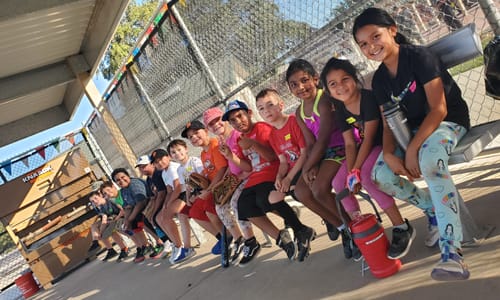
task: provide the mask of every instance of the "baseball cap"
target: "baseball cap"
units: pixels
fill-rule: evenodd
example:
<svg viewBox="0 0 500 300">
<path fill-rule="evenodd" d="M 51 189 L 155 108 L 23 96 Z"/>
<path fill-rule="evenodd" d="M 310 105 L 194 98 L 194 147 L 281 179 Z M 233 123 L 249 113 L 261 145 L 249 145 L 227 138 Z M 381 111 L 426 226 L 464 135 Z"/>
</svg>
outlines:
<svg viewBox="0 0 500 300">
<path fill-rule="evenodd" d="M 150 161 L 154 162 L 159 159 L 160 159 L 165 156 L 169 156 L 169 155 L 167 151 L 163 149 L 157 149 L 153 151 L 150 157 Z"/>
<path fill-rule="evenodd" d="M 216 107 L 212 107 L 214 108 L 210 108 L 203 113 L 203 122 L 205 126 L 208 126 L 208 124 L 217 118 L 221 118 L 222 117 L 224 113 L 223 112 L 220 108 Z"/>
<path fill-rule="evenodd" d="M 151 163 L 151 160 L 149 156 L 145 155 L 141 156 L 137 159 L 135 167 L 137 168 L 138 166 L 143 165 L 147 165 Z"/>
<path fill-rule="evenodd" d="M 229 102 L 228 106 L 227 104 L 226 110 L 222 118 L 223 121 L 228 121 L 230 111 L 231 112 L 237 110 L 244 110 L 248 112 L 248 106 L 242 101 L 238 100 L 234 100 L 234 101 Z"/>
<path fill-rule="evenodd" d="M 193 120 L 193 121 L 187 123 L 181 134 L 181 135 L 183 138 L 187 138 L 187 134 L 188 130 L 194 130 L 205 129 L 205 127 L 201 122 L 197 120 Z"/>
</svg>

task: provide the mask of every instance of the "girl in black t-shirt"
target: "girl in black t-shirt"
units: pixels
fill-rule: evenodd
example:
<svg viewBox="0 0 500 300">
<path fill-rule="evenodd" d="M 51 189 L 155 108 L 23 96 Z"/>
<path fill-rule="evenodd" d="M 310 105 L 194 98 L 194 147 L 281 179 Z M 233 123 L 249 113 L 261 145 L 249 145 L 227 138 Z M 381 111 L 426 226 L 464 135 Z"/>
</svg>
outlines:
<svg viewBox="0 0 500 300">
<path fill-rule="evenodd" d="M 393 134 L 384 119 L 383 140 L 383 154 L 379 158 L 372 173 L 381 189 L 388 193 L 417 206 L 425 211 L 430 221 L 430 233 L 437 233 L 426 241 L 426 245 L 431 245 L 438 240 L 442 255 L 440 260 L 431 273 L 432 278 L 436 280 L 453 280 L 468 279 L 470 275 L 461 255 L 462 226 L 458 209 L 458 194 L 447 165 L 449 154 L 465 134 L 470 125 L 467 105 L 461 96 L 461 92 L 457 85 L 438 58 L 425 47 L 408 45 L 404 36 L 398 33 L 396 23 L 386 11 L 376 8 L 368 8 L 355 19 L 353 30 L 354 37 L 365 56 L 381 63 L 373 78 L 372 86 L 377 102 L 380 106 L 387 102 L 398 103 L 406 115 L 410 129 L 413 134 L 405 152 L 398 147 Z M 429 187 L 429 192 L 419 189 L 411 181 L 422 176 Z M 450 226 L 454 228 L 453 234 L 446 234 L 445 229 Z M 409 180 L 400 177 L 396 174 L 406 176 Z"/>
<path fill-rule="evenodd" d="M 397 259 L 406 255 L 415 236 L 415 231 L 408 221 L 403 219 L 393 197 L 381 191 L 371 178 L 371 172 L 376 161 L 382 150 L 381 144 L 382 130 L 381 116 L 373 95 L 370 91 L 363 89 L 361 82 L 358 78 L 356 68 L 347 60 L 332 58 L 326 63 L 321 74 L 321 82 L 328 94 L 333 98 L 338 126 L 341 130 L 345 144 L 346 158 L 332 181 L 332 185 L 337 194 L 347 186 L 351 192 L 358 192 L 362 186 L 373 197 L 388 216 L 394 226 L 391 245 L 388 250 L 387 256 L 392 259 Z M 359 204 L 352 194 L 341 201 L 353 220 L 359 212 Z M 356 128 L 359 133 L 361 140 L 359 148 L 354 137 Z"/>
</svg>

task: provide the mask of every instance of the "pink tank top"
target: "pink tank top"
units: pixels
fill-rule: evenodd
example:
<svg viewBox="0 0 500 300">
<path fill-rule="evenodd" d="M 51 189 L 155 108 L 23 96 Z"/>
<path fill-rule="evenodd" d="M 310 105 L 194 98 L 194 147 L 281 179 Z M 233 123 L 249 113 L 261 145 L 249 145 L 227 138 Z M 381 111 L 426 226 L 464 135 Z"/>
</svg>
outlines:
<svg viewBox="0 0 500 300">
<path fill-rule="evenodd" d="M 230 136 L 227 138 L 226 143 L 233 153 L 238 153 L 239 149 L 238 142 L 238 140 L 241 135 L 241 133 L 236 130 L 232 129 Z M 228 160 L 228 166 L 231 173 L 235 175 L 239 175 L 242 171 L 239 167 L 232 162 L 232 161 Z"/>
</svg>

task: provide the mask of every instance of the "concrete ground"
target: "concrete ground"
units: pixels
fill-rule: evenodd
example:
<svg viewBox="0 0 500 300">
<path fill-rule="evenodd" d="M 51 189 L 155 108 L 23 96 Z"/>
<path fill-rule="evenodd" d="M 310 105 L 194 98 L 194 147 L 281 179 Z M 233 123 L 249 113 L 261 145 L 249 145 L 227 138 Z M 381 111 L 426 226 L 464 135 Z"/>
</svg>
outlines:
<svg viewBox="0 0 500 300">
<path fill-rule="evenodd" d="M 226 269 L 220 267 L 220 258 L 209 253 L 214 241 L 213 236 L 197 250 L 197 255 L 189 261 L 172 267 L 167 260 L 148 260 L 140 264 L 134 264 L 131 258 L 119 264 L 115 261 L 103 262 L 99 259 L 88 263 L 55 284 L 52 288 L 40 292 L 31 299 L 232 299 L 424 299 L 500 299 L 500 215 L 500 155 L 494 153 L 477 158 L 471 163 L 451 166 L 454 179 L 472 214 L 480 224 L 493 224 L 497 227 L 479 247 L 465 249 L 464 254 L 471 272 L 470 280 L 454 282 L 435 282 L 430 277 L 430 271 L 439 258 L 438 250 L 426 248 L 423 242 L 426 231 L 426 220 L 423 214 L 413 207 L 402 202 L 397 202 L 404 217 L 408 218 L 417 230 L 417 236 L 408 255 L 402 259 L 403 267 L 399 273 L 384 279 L 376 279 L 368 271 L 363 278 L 359 263 L 344 259 L 340 241 L 330 241 L 319 218 L 305 208 L 301 208 L 301 220 L 306 224 L 315 228 L 319 236 L 312 244 L 311 254 L 304 262 L 288 261 L 283 251 L 276 246 L 263 248 L 253 264 L 243 268 L 232 266 Z M 372 212 L 367 203 L 362 202 L 363 212 Z M 382 214 L 384 227 L 391 227 L 387 217 Z M 264 241 L 260 233 L 256 236 Z"/>
</svg>

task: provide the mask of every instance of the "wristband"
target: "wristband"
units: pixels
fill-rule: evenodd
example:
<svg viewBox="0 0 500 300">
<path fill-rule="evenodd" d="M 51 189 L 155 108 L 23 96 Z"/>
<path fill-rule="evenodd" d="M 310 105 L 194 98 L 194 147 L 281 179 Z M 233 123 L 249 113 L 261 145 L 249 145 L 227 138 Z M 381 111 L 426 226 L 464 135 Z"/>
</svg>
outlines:
<svg viewBox="0 0 500 300">
<path fill-rule="evenodd" d="M 347 177 L 347 186 L 351 192 L 355 190 L 354 189 L 355 185 L 361 182 L 360 174 L 360 170 L 358 169 L 352 169 L 349 173 Z"/>
</svg>

